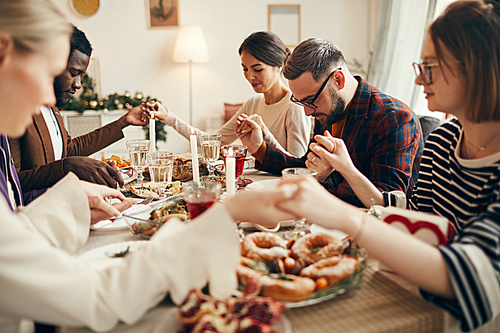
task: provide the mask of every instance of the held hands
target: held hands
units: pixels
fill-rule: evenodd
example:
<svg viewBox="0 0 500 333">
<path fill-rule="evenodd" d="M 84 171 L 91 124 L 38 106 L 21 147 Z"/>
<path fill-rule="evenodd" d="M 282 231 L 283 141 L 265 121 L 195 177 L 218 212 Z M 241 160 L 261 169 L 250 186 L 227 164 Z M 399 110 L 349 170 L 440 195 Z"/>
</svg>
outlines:
<svg viewBox="0 0 500 333">
<path fill-rule="evenodd" d="M 306 166 L 311 169 L 315 170 L 319 173 L 316 178 L 321 182 L 325 181 L 328 176 L 335 170 L 344 175 L 351 170 L 355 169 L 346 146 L 342 139 L 332 137 L 328 131 L 325 131 L 324 136 L 318 135 L 315 136 L 316 143 L 311 143 L 309 146 L 312 152 L 307 155 L 308 159 L 306 162 Z"/>
<path fill-rule="evenodd" d="M 290 200 L 283 200 L 278 203 L 279 208 L 291 214 L 305 218 L 311 223 L 316 223 L 327 228 L 334 228 L 343 229 L 344 219 L 348 217 L 358 209 L 346 203 L 330 193 L 314 179 L 310 177 L 292 177 L 282 180 L 278 188 L 284 186 L 295 185 L 297 189 Z M 332 211 L 336 215 L 333 219 Z"/>
<path fill-rule="evenodd" d="M 294 195 L 297 189 L 297 185 L 289 184 L 274 189 L 259 191 L 246 191 L 233 197 L 225 202 L 225 206 L 235 221 L 240 221 L 257 223 L 264 226 L 271 227 L 275 227 L 279 221 L 296 219 L 300 216 L 278 208 L 277 203 L 286 200 L 290 200 Z M 249 209 L 249 207 L 254 207 L 254 209 Z"/>
<path fill-rule="evenodd" d="M 157 102 L 149 102 L 142 105 L 144 111 L 148 113 L 149 116 L 159 120 L 164 121 L 168 115 L 168 111 L 161 103 Z"/>
<path fill-rule="evenodd" d="M 259 148 L 263 142 L 263 130 L 256 121 L 251 119 L 245 114 L 242 114 L 237 117 L 235 129 L 237 135 L 244 145 L 246 145 L 250 154 L 254 154 Z"/>
<path fill-rule="evenodd" d="M 81 186 L 87 195 L 91 212 L 91 225 L 102 220 L 118 216 L 120 212 L 132 206 L 135 200 L 131 199 L 126 199 L 122 193 L 114 189 L 99 185 L 94 184 L 84 181 L 80 181 Z M 110 205 L 105 198 L 109 197 L 118 198 L 120 202 Z"/>
<path fill-rule="evenodd" d="M 118 170 L 107 163 L 87 157 L 79 156 L 71 156 L 63 159 L 63 171 L 65 174 L 72 172 L 77 175 L 80 180 L 82 180 L 98 184 L 105 185 L 111 188 L 115 189 L 124 185 L 123 179 Z"/>
<path fill-rule="evenodd" d="M 120 123 L 122 128 L 123 128 L 129 125 L 139 126 L 143 126 L 147 124 L 148 124 L 149 120 L 150 117 L 148 112 L 144 109 L 142 105 L 140 105 L 130 109 L 125 115 L 120 118 Z"/>
</svg>

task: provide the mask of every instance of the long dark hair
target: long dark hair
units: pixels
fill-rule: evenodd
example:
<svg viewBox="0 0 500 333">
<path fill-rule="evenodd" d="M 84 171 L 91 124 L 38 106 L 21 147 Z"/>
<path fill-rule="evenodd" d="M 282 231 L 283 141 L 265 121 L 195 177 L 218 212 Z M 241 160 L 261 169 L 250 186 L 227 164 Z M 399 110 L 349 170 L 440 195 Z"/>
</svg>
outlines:
<svg viewBox="0 0 500 333">
<path fill-rule="evenodd" d="M 266 31 L 260 31 L 253 33 L 246 38 L 240 46 L 238 52 L 240 56 L 243 51 L 249 52 L 256 59 L 270 66 L 276 67 L 283 66 L 287 58 L 290 54 L 290 51 L 278 36 L 272 32 Z"/>
</svg>

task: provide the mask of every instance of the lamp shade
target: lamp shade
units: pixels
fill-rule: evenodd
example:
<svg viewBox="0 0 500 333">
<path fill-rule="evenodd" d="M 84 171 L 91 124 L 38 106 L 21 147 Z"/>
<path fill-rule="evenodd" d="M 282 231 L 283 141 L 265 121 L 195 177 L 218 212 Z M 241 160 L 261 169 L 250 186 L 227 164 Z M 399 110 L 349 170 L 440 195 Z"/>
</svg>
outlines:
<svg viewBox="0 0 500 333">
<path fill-rule="evenodd" d="M 185 27 L 180 27 L 174 48 L 173 57 L 173 61 L 178 62 L 209 62 L 209 57 L 208 50 L 202 29 L 198 26 L 183 26 Z"/>
</svg>

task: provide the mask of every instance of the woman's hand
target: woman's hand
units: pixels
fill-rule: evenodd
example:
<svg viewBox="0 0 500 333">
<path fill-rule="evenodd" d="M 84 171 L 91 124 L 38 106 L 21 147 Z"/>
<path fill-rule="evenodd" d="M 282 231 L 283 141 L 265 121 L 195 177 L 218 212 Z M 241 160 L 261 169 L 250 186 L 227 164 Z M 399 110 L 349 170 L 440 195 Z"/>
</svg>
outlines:
<svg viewBox="0 0 500 333">
<path fill-rule="evenodd" d="M 291 199 L 298 187 L 292 184 L 288 184 L 272 190 L 246 191 L 235 196 L 223 203 L 232 216 L 235 221 L 250 222 L 260 224 L 267 227 L 275 227 L 281 221 L 295 219 L 299 217 L 295 214 L 285 211 L 278 208 L 277 204 Z"/>
<path fill-rule="evenodd" d="M 263 142 L 263 134 L 261 129 L 259 125 L 254 121 L 248 118 L 246 115 L 243 114 L 237 117 L 236 126 L 235 130 L 238 137 L 247 148 L 249 153 L 253 154 L 259 149 Z"/>
<path fill-rule="evenodd" d="M 311 223 L 316 223 L 324 227 L 332 229 L 343 229 L 343 218 L 356 211 L 358 208 L 351 206 L 330 193 L 312 177 L 300 177 L 299 176 L 284 179 L 278 188 L 282 186 L 295 185 L 297 188 L 292 199 L 288 200 L 284 200 L 278 203 L 279 208 L 292 214 L 306 219 Z"/>
<path fill-rule="evenodd" d="M 255 122 L 262 131 L 263 136 L 265 136 L 269 133 L 269 129 L 268 129 L 260 115 L 254 114 L 253 114 L 249 116 L 243 113 L 237 117 L 236 124 L 236 133 L 241 132 L 250 131 L 253 129 L 252 128 L 246 120 L 251 120 Z"/>
<path fill-rule="evenodd" d="M 91 212 L 91 225 L 102 220 L 118 216 L 120 212 L 130 207 L 134 204 L 134 200 L 126 198 L 121 192 L 111 188 L 91 183 L 84 181 L 80 181 L 82 188 L 87 195 Z M 106 199 L 106 198 L 110 197 L 118 199 L 121 201 L 112 205 L 111 206 Z"/>
<path fill-rule="evenodd" d="M 157 102 L 148 102 L 142 105 L 147 112 L 149 112 L 150 116 L 161 121 L 164 121 L 168 115 L 168 111 L 161 103 Z"/>
</svg>

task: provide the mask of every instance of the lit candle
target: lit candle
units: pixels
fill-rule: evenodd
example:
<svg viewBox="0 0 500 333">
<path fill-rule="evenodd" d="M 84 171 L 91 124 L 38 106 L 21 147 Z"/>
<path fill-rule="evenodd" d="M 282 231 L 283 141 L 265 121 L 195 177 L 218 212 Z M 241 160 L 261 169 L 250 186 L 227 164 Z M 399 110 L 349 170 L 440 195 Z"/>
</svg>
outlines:
<svg viewBox="0 0 500 333">
<path fill-rule="evenodd" d="M 232 198 L 235 194 L 235 159 L 233 155 L 233 150 L 230 146 L 225 160 L 226 172 L 226 182 L 227 198 Z"/>
<path fill-rule="evenodd" d="M 156 141 L 155 122 L 155 118 L 153 117 L 151 117 L 149 123 L 149 133 L 150 147 L 150 151 L 153 152 L 156 150 Z"/>
<path fill-rule="evenodd" d="M 193 128 L 191 128 L 190 142 L 190 146 L 192 157 L 193 181 L 194 180 L 195 182 L 199 182 L 199 170 L 197 146 L 197 139 L 195 134 Z"/>
</svg>

